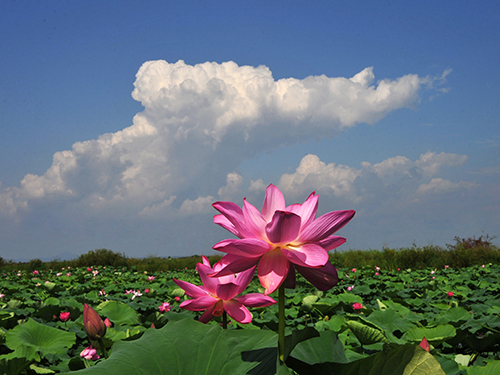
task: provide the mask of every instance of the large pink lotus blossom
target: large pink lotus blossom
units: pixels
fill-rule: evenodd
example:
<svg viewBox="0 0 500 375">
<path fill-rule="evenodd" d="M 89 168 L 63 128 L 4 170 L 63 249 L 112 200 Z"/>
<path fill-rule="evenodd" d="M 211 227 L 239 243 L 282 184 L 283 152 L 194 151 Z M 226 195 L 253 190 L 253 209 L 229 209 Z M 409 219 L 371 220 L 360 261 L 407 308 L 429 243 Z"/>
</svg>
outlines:
<svg viewBox="0 0 500 375">
<path fill-rule="evenodd" d="M 174 279 L 173 281 L 181 288 L 185 290 L 186 294 L 194 299 L 183 301 L 180 305 L 181 308 L 192 311 L 201 311 L 206 310 L 199 319 L 200 322 L 206 323 L 214 317 L 221 316 L 225 310 L 229 316 L 240 323 L 248 323 L 252 320 L 252 316 L 246 306 L 251 307 L 266 307 L 277 302 L 270 297 L 257 293 L 252 293 L 241 296 L 237 296 L 246 288 L 251 281 L 256 267 L 252 267 L 243 272 L 220 277 L 209 277 L 208 275 L 218 271 L 223 267 L 218 261 L 212 268 L 208 259 L 203 255 L 203 263 L 198 263 L 196 268 L 204 286 L 197 286 L 187 282 Z"/>
<path fill-rule="evenodd" d="M 240 238 L 238 239 L 226 239 L 216 244 L 213 249 L 227 253 L 220 261 L 225 267 L 220 271 L 211 275 L 218 277 L 247 270 L 258 264 L 258 277 L 267 294 L 273 293 L 284 281 L 286 287 L 295 288 L 295 269 L 320 290 L 328 290 L 338 282 L 337 271 L 329 261 L 328 251 L 342 245 L 346 240 L 342 237 L 332 235 L 350 221 L 355 214 L 353 210 L 333 211 L 316 218 L 318 206 L 318 197 L 313 191 L 303 204 L 285 205 L 284 197 L 278 188 L 271 184 L 267 188 L 262 213 L 245 199 L 243 209 L 231 202 L 217 202 L 212 205 L 222 214 L 214 216 L 214 222 Z"/>
</svg>

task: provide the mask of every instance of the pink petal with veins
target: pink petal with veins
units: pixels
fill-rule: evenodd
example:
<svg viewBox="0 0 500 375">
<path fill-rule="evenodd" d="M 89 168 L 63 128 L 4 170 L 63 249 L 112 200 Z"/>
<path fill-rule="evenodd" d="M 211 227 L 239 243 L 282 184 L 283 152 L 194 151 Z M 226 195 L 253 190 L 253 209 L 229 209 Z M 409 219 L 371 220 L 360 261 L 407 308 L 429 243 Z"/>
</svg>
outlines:
<svg viewBox="0 0 500 375">
<path fill-rule="evenodd" d="M 271 221 L 275 211 L 280 210 L 282 211 L 285 210 L 285 200 L 282 193 L 277 187 L 272 184 L 270 184 L 267 188 L 262 210 L 262 214 L 266 222 Z"/>
<path fill-rule="evenodd" d="M 355 213 L 353 210 L 347 210 L 345 211 L 334 211 L 323 215 L 315 220 L 306 227 L 302 229 L 298 241 L 301 242 L 316 242 L 324 239 L 340 229 L 344 226 L 351 220 Z"/>
<path fill-rule="evenodd" d="M 233 283 L 227 283 L 225 284 L 220 284 L 217 286 L 216 293 L 217 297 L 223 300 L 229 300 L 235 297 L 238 293 L 239 289 L 238 285 L 237 285 Z"/>
<path fill-rule="evenodd" d="M 202 311 L 207 309 L 218 302 L 218 299 L 207 295 L 208 296 L 201 297 L 194 299 L 187 300 L 182 302 L 179 306 L 187 310 L 194 311 Z"/>
<path fill-rule="evenodd" d="M 198 320 L 198 321 L 202 323 L 206 323 L 211 320 L 214 316 L 214 311 L 216 307 L 216 303 L 215 303 L 207 309 L 200 317 Z"/>
<path fill-rule="evenodd" d="M 212 204 L 213 207 L 223 214 L 234 227 L 237 232 L 238 237 L 242 238 L 251 237 L 251 238 L 256 236 L 253 233 L 245 224 L 245 220 L 243 214 L 243 212 L 239 206 L 234 203 L 230 202 L 216 202 Z M 219 217 L 217 220 L 220 221 Z"/>
<path fill-rule="evenodd" d="M 196 271 L 197 270 L 200 277 L 203 285 L 209 294 L 214 295 L 216 295 L 216 289 L 219 284 L 222 281 L 217 278 L 212 278 L 207 275 L 213 273 L 213 271 L 211 267 L 198 263 L 196 267 Z"/>
<path fill-rule="evenodd" d="M 239 302 L 233 299 L 234 300 L 224 301 L 224 308 L 230 317 L 239 322 L 244 324 L 248 323 L 252 320 L 252 316 L 248 309 Z"/>
<path fill-rule="evenodd" d="M 276 211 L 273 217 L 271 222 L 266 225 L 265 230 L 268 238 L 270 242 L 276 245 L 286 244 L 295 240 L 298 236 L 301 226 L 301 218 L 297 214 L 290 212 L 280 211 Z"/>
<path fill-rule="evenodd" d="M 260 256 L 273 249 L 273 246 L 267 242 L 263 240 L 255 238 L 245 238 L 247 239 L 235 240 L 231 241 L 227 240 L 222 241 L 213 246 L 213 249 L 219 251 L 244 257 L 255 257 Z"/>
<path fill-rule="evenodd" d="M 328 262 L 324 267 L 318 268 L 312 268 L 302 267 L 295 264 L 295 269 L 305 277 L 309 282 L 315 286 L 318 290 L 325 291 L 330 289 L 337 284 L 338 280 L 338 276 L 337 272 L 335 268 L 332 264 Z"/>
<path fill-rule="evenodd" d="M 335 236 L 330 236 L 316 243 L 320 246 L 325 250 L 327 251 L 331 250 L 340 246 L 346 242 L 346 239 L 343 237 L 337 236 L 333 235 Z"/>
<path fill-rule="evenodd" d="M 259 293 L 250 293 L 245 295 L 235 297 L 234 300 L 239 302 L 246 306 L 254 308 L 265 307 L 269 306 L 276 303 L 276 301 L 270 297 L 263 295 Z"/>
<path fill-rule="evenodd" d="M 258 276 L 262 286 L 265 288 L 265 294 L 268 295 L 275 291 L 282 283 L 287 275 L 289 269 L 290 263 L 284 256 L 281 250 L 279 248 L 265 254 L 261 259 L 258 266 Z"/>
<path fill-rule="evenodd" d="M 173 280 L 180 288 L 184 289 L 187 295 L 191 297 L 196 298 L 203 297 L 208 295 L 208 293 L 205 287 L 195 285 L 181 280 L 173 279 Z"/>
<path fill-rule="evenodd" d="M 291 262 L 300 266 L 307 267 L 321 267 L 325 265 L 328 261 L 329 257 L 327 252 L 320 246 L 312 243 L 307 243 L 300 246 L 289 249 L 290 248 L 282 248 L 282 251 L 285 257 Z"/>
<path fill-rule="evenodd" d="M 227 230 L 235 235 L 240 238 L 242 238 L 241 234 L 239 232 L 234 225 L 235 224 L 232 224 L 230 220 L 226 218 L 223 214 L 218 214 L 220 215 L 215 215 L 213 218 L 214 223 L 218 225 Z"/>
<path fill-rule="evenodd" d="M 319 196 L 312 192 L 309 196 L 305 202 L 301 205 L 297 204 L 287 207 L 286 211 L 290 211 L 295 213 L 301 217 L 302 221 L 301 227 L 304 228 L 308 225 L 315 219 L 318 207 Z"/>
<path fill-rule="evenodd" d="M 259 238 L 265 238 L 265 233 L 264 229 L 267 223 L 263 217 L 260 211 L 251 204 L 244 199 L 243 214 L 245 221 L 246 226 Z"/>
<path fill-rule="evenodd" d="M 243 257 L 231 254 L 227 254 L 219 261 L 225 266 L 220 270 L 216 272 L 207 275 L 210 277 L 216 277 L 225 276 L 241 272 L 249 269 L 255 266 L 259 261 L 260 257 Z"/>
</svg>

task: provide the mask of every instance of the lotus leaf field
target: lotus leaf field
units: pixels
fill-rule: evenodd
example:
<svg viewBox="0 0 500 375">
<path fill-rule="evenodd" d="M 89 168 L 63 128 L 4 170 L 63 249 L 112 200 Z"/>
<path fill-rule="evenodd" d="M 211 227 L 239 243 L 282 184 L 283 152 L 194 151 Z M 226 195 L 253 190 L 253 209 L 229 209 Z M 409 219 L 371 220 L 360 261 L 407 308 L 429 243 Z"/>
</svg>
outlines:
<svg viewBox="0 0 500 375">
<path fill-rule="evenodd" d="M 76 268 L 28 273 L 24 271 L 3 273 L 0 286 L 0 303 L 1 341 L 0 374 L 45 374 L 71 372 L 75 374 L 325 374 L 500 374 L 500 266 L 488 264 L 460 269 L 385 270 L 376 268 L 339 270 L 339 284 L 325 293 L 318 291 L 302 278 L 298 277 L 296 289 L 286 291 L 286 334 L 285 363 L 277 362 L 277 345 L 278 305 L 251 309 L 253 320 L 248 325 L 230 321 L 227 330 L 221 329 L 221 317 L 204 324 L 195 320 L 202 314 L 180 309 L 179 304 L 189 297 L 171 280 L 177 278 L 200 285 L 196 271 L 191 269 L 156 273 L 143 273 L 107 267 Z M 100 360 L 84 359 L 80 355 L 90 344 L 83 328 L 83 304 L 91 305 L 102 318 L 110 322 L 103 342 L 110 356 L 105 360 L 99 348 Z M 255 276 L 246 292 L 264 292 Z M 430 354 L 420 346 L 424 336 L 429 344 Z"/>
</svg>

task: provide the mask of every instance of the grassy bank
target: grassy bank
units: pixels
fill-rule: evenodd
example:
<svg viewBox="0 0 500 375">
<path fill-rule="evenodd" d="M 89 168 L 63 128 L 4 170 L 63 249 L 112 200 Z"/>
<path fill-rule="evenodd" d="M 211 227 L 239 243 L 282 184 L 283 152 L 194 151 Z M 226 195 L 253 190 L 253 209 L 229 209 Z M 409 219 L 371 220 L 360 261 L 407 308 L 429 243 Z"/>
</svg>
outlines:
<svg viewBox="0 0 500 375">
<path fill-rule="evenodd" d="M 477 238 L 473 237 L 465 239 L 455 237 L 455 244 L 444 247 L 430 245 L 421 247 L 414 245 L 408 248 L 385 248 L 381 250 L 337 250 L 330 251 L 330 260 L 336 267 L 347 268 L 379 267 L 386 270 L 405 269 L 410 268 L 414 269 L 430 267 L 442 268 L 446 265 L 456 268 L 466 267 L 491 263 L 500 265 L 500 248 L 492 243 L 492 238 L 487 235 Z M 201 259 L 201 255 L 196 255 L 179 258 L 150 256 L 146 258 L 139 258 L 127 257 L 123 254 L 106 249 L 97 249 L 81 255 L 77 259 L 61 261 L 57 259 L 49 262 L 43 262 L 39 259 L 33 259 L 28 262 L 16 262 L 0 259 L 0 269 L 7 271 L 27 270 L 31 272 L 35 270 L 60 269 L 70 267 L 84 267 L 96 265 L 115 267 L 125 267 L 139 271 L 148 271 L 153 272 L 186 269 L 193 269 Z M 212 264 L 219 260 L 223 254 L 207 256 Z"/>
</svg>

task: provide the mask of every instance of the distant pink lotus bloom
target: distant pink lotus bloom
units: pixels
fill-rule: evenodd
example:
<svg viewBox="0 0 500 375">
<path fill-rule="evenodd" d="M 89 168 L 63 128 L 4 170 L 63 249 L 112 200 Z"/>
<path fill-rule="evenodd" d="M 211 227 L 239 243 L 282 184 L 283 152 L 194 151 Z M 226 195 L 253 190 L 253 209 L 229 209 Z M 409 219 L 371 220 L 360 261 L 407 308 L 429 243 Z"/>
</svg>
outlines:
<svg viewBox="0 0 500 375">
<path fill-rule="evenodd" d="M 357 269 L 356 268 L 352 268 L 352 272 L 355 273 L 357 272 Z"/>
<path fill-rule="evenodd" d="M 354 288 L 354 285 L 352 286 L 347 287 L 347 290 L 350 291 Z"/>
<path fill-rule="evenodd" d="M 375 275 L 378 276 L 379 274 L 379 272 L 376 272 Z"/>
<path fill-rule="evenodd" d="M 71 274 L 69 271 L 67 274 L 66 272 L 66 276 L 69 276 L 67 277 L 71 276 Z"/>
<path fill-rule="evenodd" d="M 447 293 L 449 297 L 453 297 L 454 293 L 451 291 Z"/>
<path fill-rule="evenodd" d="M 70 320 L 70 312 L 61 312 L 59 317 L 61 321 L 65 322 L 69 320 Z"/>
<path fill-rule="evenodd" d="M 91 272 L 92 270 L 89 266 L 87 269 L 88 272 Z"/>
<path fill-rule="evenodd" d="M 3 298 L 5 295 L 2 293 L 0 293 L 0 298 Z"/>
<path fill-rule="evenodd" d="M 81 357 L 87 360 L 94 360 L 94 361 L 100 358 L 101 357 L 97 354 L 96 349 L 93 348 L 92 345 L 83 350 L 80 354 Z"/>
<path fill-rule="evenodd" d="M 175 301 L 179 302 L 180 301 L 180 297 L 178 296 L 177 296 L 173 299 L 175 299 Z"/>
<path fill-rule="evenodd" d="M 167 312 L 171 310 L 171 306 L 170 303 L 166 302 L 163 302 L 165 303 L 161 303 L 163 304 L 159 306 L 159 310 L 163 312 Z"/>
<path fill-rule="evenodd" d="M 149 288 L 146 288 L 144 291 L 144 293 L 147 293 L 145 294 L 149 293 L 150 289 L 149 291 Z"/>
<path fill-rule="evenodd" d="M 152 281 L 156 278 L 153 276 L 149 276 L 148 279 L 148 281 Z"/>
<path fill-rule="evenodd" d="M 445 265 L 444 268 L 447 269 L 449 268 L 449 265 Z"/>
<path fill-rule="evenodd" d="M 295 288 L 295 269 L 300 273 L 319 290 L 328 290 L 338 283 L 338 277 L 336 269 L 329 261 L 328 251 L 345 243 L 345 238 L 332 235 L 350 221 L 355 214 L 353 210 L 330 212 L 316 219 L 318 204 L 318 197 L 313 191 L 303 204 L 285 205 L 284 197 L 278 188 L 271 184 L 267 188 L 262 212 L 245 200 L 243 209 L 231 202 L 217 202 L 212 205 L 222 214 L 214 216 L 214 222 L 240 238 L 238 239 L 226 239 L 216 244 L 213 249 L 227 253 L 220 262 L 224 265 L 222 270 L 212 275 L 216 277 L 229 275 L 247 270 L 258 264 L 258 277 L 267 294 L 273 293 L 286 279 L 285 287 Z"/>
<path fill-rule="evenodd" d="M 56 273 L 57 278 L 58 277 L 62 275 L 62 273 Z"/>
<path fill-rule="evenodd" d="M 360 303 L 353 303 L 352 307 L 353 307 L 354 310 L 361 310 L 363 307 L 364 306 Z"/>
<path fill-rule="evenodd" d="M 197 286 L 187 282 L 175 279 L 173 280 L 180 288 L 184 289 L 187 295 L 194 298 L 181 302 L 180 307 L 191 311 L 201 311 L 206 310 L 199 319 L 200 322 L 206 323 L 214 317 L 221 316 L 225 310 L 229 316 L 240 323 L 248 323 L 252 320 L 252 316 L 246 307 L 267 307 L 277 302 L 270 297 L 257 293 L 252 293 L 241 296 L 237 296 L 246 288 L 252 279 L 255 270 L 255 266 L 245 271 L 225 276 L 217 277 L 209 277 L 208 275 L 221 270 L 223 266 L 219 261 L 212 268 L 207 258 L 203 255 L 203 263 L 198 263 L 196 267 L 204 286 Z"/>
<path fill-rule="evenodd" d="M 39 271 L 37 270 L 35 270 L 31 273 L 34 275 L 39 275 Z"/>
<path fill-rule="evenodd" d="M 112 326 L 112 325 L 111 321 L 107 318 L 105 318 L 104 323 L 104 325 L 108 328 Z"/>
<path fill-rule="evenodd" d="M 428 342 L 424 336 L 423 338 L 419 345 L 421 347 L 428 352 L 430 352 L 430 346 Z"/>
</svg>

